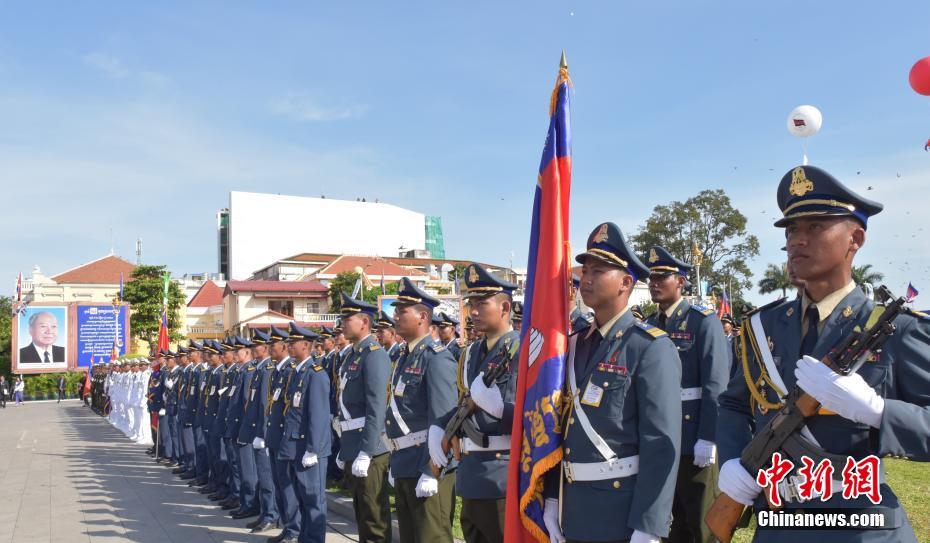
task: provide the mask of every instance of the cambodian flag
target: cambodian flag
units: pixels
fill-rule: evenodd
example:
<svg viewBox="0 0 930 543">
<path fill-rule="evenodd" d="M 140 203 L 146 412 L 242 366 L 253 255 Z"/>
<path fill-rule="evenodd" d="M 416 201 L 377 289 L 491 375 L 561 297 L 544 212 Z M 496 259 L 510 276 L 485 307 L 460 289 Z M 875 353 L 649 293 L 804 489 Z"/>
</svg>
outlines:
<svg viewBox="0 0 930 543">
<path fill-rule="evenodd" d="M 544 499 L 543 495 L 544 473 L 559 466 L 562 458 L 562 400 L 568 332 L 568 298 L 571 279 L 569 237 L 569 202 L 571 178 L 570 82 L 567 64 L 563 53 L 558 77 L 551 97 L 549 129 L 541 160 L 533 208 L 518 375 L 512 431 L 511 454 L 507 490 L 505 540 L 509 543 L 536 541 L 545 543 L 549 541 L 543 520 Z"/>
<path fill-rule="evenodd" d="M 166 311 L 162 311 L 157 347 L 158 351 L 165 350 L 169 349 L 169 341 L 168 330 L 167 315 Z"/>
<path fill-rule="evenodd" d="M 909 282 L 906 293 L 905 298 L 908 303 L 912 302 L 917 297 L 919 293 L 917 289 Z"/>
<path fill-rule="evenodd" d="M 726 292 L 723 292 L 720 304 L 717 311 L 717 315 L 720 319 L 725 315 L 732 314 L 732 310 L 730 302 Z"/>
</svg>

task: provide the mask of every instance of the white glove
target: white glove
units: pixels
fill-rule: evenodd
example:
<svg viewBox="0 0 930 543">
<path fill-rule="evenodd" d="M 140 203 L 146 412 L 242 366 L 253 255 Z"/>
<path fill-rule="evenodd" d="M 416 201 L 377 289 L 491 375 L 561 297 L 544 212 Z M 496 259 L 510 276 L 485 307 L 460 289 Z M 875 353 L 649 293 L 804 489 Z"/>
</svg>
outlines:
<svg viewBox="0 0 930 543">
<path fill-rule="evenodd" d="M 482 371 L 471 384 L 470 389 L 471 397 L 475 403 L 480 408 L 495 418 L 501 418 L 503 414 L 504 404 L 500 389 L 495 382 L 490 388 L 485 386 L 483 380 L 484 373 Z"/>
<path fill-rule="evenodd" d="M 718 479 L 718 486 L 720 490 L 736 501 L 746 506 L 752 505 L 755 498 L 762 490 L 754 478 L 741 464 L 738 458 L 733 458 L 724 463 L 720 469 Z"/>
<path fill-rule="evenodd" d="M 703 468 L 708 466 L 716 462 L 716 445 L 712 442 L 700 439 L 698 439 L 694 446 L 694 459 L 693 464 L 698 467 Z"/>
<path fill-rule="evenodd" d="M 430 475 L 421 474 L 417 483 L 415 490 L 416 497 L 421 498 L 428 498 L 438 493 L 438 479 Z"/>
<path fill-rule="evenodd" d="M 354 461 L 351 468 L 352 474 L 356 477 L 362 478 L 367 477 L 371 459 L 369 455 L 363 451 L 360 451 Z"/>
<path fill-rule="evenodd" d="M 660 543 L 660 538 L 637 530 L 634 530 L 629 543 Z"/>
<path fill-rule="evenodd" d="M 318 458 L 316 454 L 315 454 L 308 451 L 304 453 L 301 462 L 303 467 L 308 468 L 313 466 L 318 463 Z"/>
<path fill-rule="evenodd" d="M 836 373 L 823 363 L 809 356 L 804 356 L 797 364 L 795 371 L 797 385 L 820 402 L 822 406 L 844 418 L 876 428 L 880 427 L 885 403 L 883 398 L 871 388 L 857 372 L 844 376 Z"/>
<path fill-rule="evenodd" d="M 388 476 L 388 481 L 391 487 L 394 487 L 394 478 L 391 470 L 389 467 Z"/>
<path fill-rule="evenodd" d="M 445 431 L 440 427 L 435 425 L 431 425 L 428 432 L 428 448 L 431 459 L 434 465 L 441 468 L 448 466 L 448 458 L 443 452 L 441 442 Z"/>
<path fill-rule="evenodd" d="M 560 529 L 559 520 L 559 500 L 554 498 L 547 498 L 545 501 L 543 516 L 544 523 L 549 535 L 549 539 L 550 543 L 564 543 L 566 540 Z"/>
<path fill-rule="evenodd" d="M 163 408 L 158 411 L 158 416 L 165 416 L 166 414 L 166 409 Z"/>
<path fill-rule="evenodd" d="M 339 460 L 338 456 L 335 462 L 338 468 L 341 470 L 345 467 L 345 461 L 340 459 Z"/>
<path fill-rule="evenodd" d="M 265 448 L 265 441 L 264 439 L 259 437 L 255 437 L 252 443 L 253 449 L 259 450 Z"/>
<path fill-rule="evenodd" d="M 167 380 L 166 381 L 166 386 L 169 390 L 173 388 L 174 384 L 174 380 L 169 379 Z"/>
</svg>

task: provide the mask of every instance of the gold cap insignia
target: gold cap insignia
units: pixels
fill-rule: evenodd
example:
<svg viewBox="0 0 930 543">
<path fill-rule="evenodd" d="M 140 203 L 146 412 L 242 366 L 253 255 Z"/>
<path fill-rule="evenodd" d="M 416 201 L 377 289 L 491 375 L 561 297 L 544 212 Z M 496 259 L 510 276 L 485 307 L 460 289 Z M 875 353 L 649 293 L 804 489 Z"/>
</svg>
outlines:
<svg viewBox="0 0 930 543">
<path fill-rule="evenodd" d="M 469 282 L 474 283 L 478 281 L 478 275 L 476 267 L 474 265 L 470 267 L 469 272 L 468 280 Z"/>
<path fill-rule="evenodd" d="M 658 256 L 654 248 L 652 248 L 651 250 L 650 248 L 649 258 L 649 262 L 652 263 L 656 262 L 658 260 Z"/>
<path fill-rule="evenodd" d="M 786 316 L 791 317 L 794 313 L 794 309 L 793 307 L 789 307 L 786 313 Z"/>
<path fill-rule="evenodd" d="M 598 230 L 593 237 L 592 240 L 593 243 L 601 243 L 607 240 L 608 236 L 608 225 L 605 223 L 600 226 Z"/>
<path fill-rule="evenodd" d="M 799 197 L 803 196 L 807 193 L 814 190 L 814 184 L 807 178 L 803 167 L 799 166 L 792 171 L 792 181 L 789 188 L 789 193 Z"/>
<path fill-rule="evenodd" d="M 842 316 L 848 318 L 853 314 L 853 310 L 850 306 L 846 306 L 848 307 L 845 307 L 842 313 Z"/>
</svg>

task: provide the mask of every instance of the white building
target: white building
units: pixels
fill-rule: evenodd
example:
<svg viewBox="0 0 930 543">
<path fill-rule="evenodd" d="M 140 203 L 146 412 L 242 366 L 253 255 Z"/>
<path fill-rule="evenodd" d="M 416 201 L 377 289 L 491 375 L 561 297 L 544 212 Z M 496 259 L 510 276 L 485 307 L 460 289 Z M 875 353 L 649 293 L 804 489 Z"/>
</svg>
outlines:
<svg viewBox="0 0 930 543">
<path fill-rule="evenodd" d="M 430 251 L 436 257 L 442 250 L 441 226 L 437 218 L 385 203 L 291 196 L 233 191 L 230 195 L 229 207 L 217 213 L 219 269 L 227 279 L 238 280 L 248 279 L 257 270 L 291 255 L 307 253 L 351 254 L 396 257 L 402 249 L 408 251 Z M 428 243 L 427 232 L 432 233 Z"/>
</svg>

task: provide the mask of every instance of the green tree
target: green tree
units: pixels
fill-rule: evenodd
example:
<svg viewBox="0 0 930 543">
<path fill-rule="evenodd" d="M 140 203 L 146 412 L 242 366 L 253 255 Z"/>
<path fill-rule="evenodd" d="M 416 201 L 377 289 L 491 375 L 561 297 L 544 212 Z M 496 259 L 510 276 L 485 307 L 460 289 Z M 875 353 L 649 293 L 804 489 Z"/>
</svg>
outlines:
<svg viewBox="0 0 930 543">
<path fill-rule="evenodd" d="M 151 345 L 157 342 L 160 324 L 163 300 L 163 274 L 167 273 L 166 266 L 142 265 L 135 268 L 129 281 L 126 282 L 124 289 L 124 300 L 130 304 L 131 312 L 131 328 L 134 337 L 146 341 Z M 181 305 L 185 303 L 185 297 L 177 283 L 169 280 L 168 303 L 168 324 L 169 338 L 176 341 L 183 339 L 178 331 L 181 325 L 179 311 Z"/>
<path fill-rule="evenodd" d="M 877 288 L 884 279 L 884 274 L 873 270 L 871 264 L 864 264 L 859 266 L 853 266 L 851 271 L 854 282 L 858 285 L 870 284 Z"/>
<path fill-rule="evenodd" d="M 455 268 L 447 274 L 447 280 L 453 281 L 464 278 L 465 271 L 468 265 L 462 264 L 456 264 L 452 267 Z"/>
<path fill-rule="evenodd" d="M 760 294 L 769 294 L 780 290 L 783 297 L 787 296 L 787 291 L 794 288 L 790 280 L 787 268 L 787 262 L 780 265 L 774 264 L 769 264 L 758 284 Z"/>
<path fill-rule="evenodd" d="M 0 296 L 0 374 L 6 375 L 8 380 L 11 378 L 12 327 L 12 297 Z"/>
<path fill-rule="evenodd" d="M 351 296 L 356 282 L 359 278 L 359 274 L 355 272 L 340 272 L 329 284 L 329 292 L 331 304 L 331 311 L 337 314 L 341 309 L 341 293 Z M 376 284 L 370 288 L 362 288 L 362 299 L 370 303 L 376 304 L 379 295 L 381 295 L 381 289 L 380 284 Z M 397 294 L 399 287 L 399 282 L 385 283 L 385 294 Z"/>
<path fill-rule="evenodd" d="M 640 309 L 643 315 L 644 319 L 647 318 L 658 310 L 658 305 L 651 301 L 647 300 L 639 304 Z"/>
<path fill-rule="evenodd" d="M 683 202 L 674 201 L 666 205 L 656 206 L 647 221 L 630 240 L 638 254 L 644 255 L 644 262 L 648 265 L 648 251 L 654 245 L 661 245 L 677 258 L 692 263 L 692 249 L 696 244 L 704 254 L 700 269 L 701 280 L 713 285 L 728 285 L 731 297 L 737 297 L 742 290 L 752 288 L 752 274 L 747 262 L 759 254 L 759 243 L 757 238 L 746 231 L 746 217 L 738 210 L 733 207 L 729 198 L 723 190 L 705 190 Z"/>
</svg>

